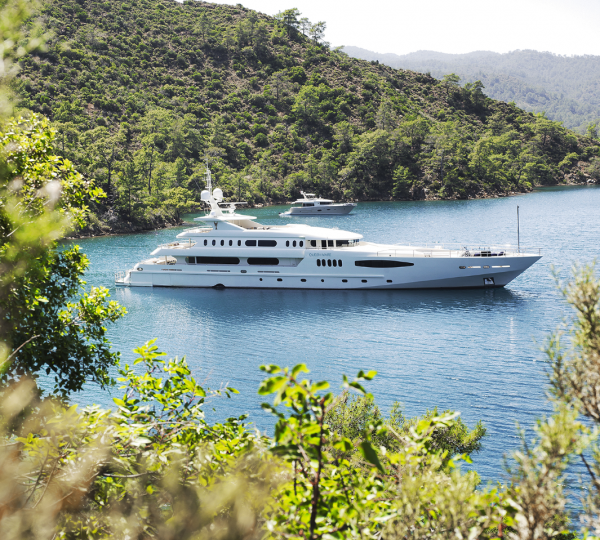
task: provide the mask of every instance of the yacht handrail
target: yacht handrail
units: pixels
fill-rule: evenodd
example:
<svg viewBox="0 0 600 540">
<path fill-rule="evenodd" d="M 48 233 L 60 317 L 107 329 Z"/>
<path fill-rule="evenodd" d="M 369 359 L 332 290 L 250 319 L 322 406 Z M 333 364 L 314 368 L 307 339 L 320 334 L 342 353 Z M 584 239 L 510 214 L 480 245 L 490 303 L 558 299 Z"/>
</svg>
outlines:
<svg viewBox="0 0 600 540">
<path fill-rule="evenodd" d="M 417 249 L 389 249 L 376 252 L 373 256 L 382 257 L 437 257 L 478 258 L 485 259 L 489 257 L 510 257 L 529 256 L 533 254 L 541 255 L 541 248 L 509 246 L 490 246 L 471 248 L 464 246 L 458 248 L 452 249 L 437 247 L 433 248 L 428 248 L 421 246 L 413 246 Z"/>
<path fill-rule="evenodd" d="M 196 242 L 191 242 L 191 238 L 189 242 L 186 242 L 178 241 L 162 244 L 159 245 L 158 248 L 163 248 L 163 249 L 167 248 L 176 249 L 188 249 L 196 245 Z"/>
</svg>

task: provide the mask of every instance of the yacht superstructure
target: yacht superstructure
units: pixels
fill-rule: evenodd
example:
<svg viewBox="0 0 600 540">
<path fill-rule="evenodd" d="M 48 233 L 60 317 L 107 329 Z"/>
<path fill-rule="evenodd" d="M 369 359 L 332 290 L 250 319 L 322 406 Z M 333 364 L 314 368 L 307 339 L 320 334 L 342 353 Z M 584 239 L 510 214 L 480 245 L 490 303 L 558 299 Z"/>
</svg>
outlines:
<svg viewBox="0 0 600 540">
<path fill-rule="evenodd" d="M 303 198 L 297 200 L 292 204 L 297 204 L 300 206 L 292 206 L 288 211 L 280 213 L 280 216 L 313 216 L 336 215 L 344 215 L 348 214 L 356 207 L 356 203 L 336 203 L 332 200 L 316 197 L 316 194 L 305 193 L 301 191 Z"/>
<path fill-rule="evenodd" d="M 453 248 L 438 246 L 383 245 L 364 241 L 362 235 L 341 230 L 297 224 L 277 226 L 264 226 L 256 222 L 254 217 L 237 213 L 233 203 L 224 211 L 218 206 L 223 197 L 221 189 L 212 190 L 210 172 L 207 168 L 207 190 L 202 192 L 202 200 L 210 204 L 210 213 L 196 221 L 202 221 L 205 225 L 185 230 L 177 236 L 177 241 L 159 246 L 149 259 L 136 264 L 133 269 L 117 274 L 116 285 L 130 286 L 327 289 L 407 289 L 430 288 L 481 288 L 505 286 L 541 258 L 540 253 L 508 246 L 471 249 L 464 247 Z"/>
</svg>

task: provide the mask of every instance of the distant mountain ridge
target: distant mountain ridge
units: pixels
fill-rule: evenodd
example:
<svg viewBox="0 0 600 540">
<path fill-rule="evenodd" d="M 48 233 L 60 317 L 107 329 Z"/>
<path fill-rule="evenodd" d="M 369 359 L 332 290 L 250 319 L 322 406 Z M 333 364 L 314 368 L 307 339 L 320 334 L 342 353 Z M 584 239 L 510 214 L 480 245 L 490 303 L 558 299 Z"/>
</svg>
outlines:
<svg viewBox="0 0 600 540">
<path fill-rule="evenodd" d="M 598 122 L 600 118 L 600 56 L 563 56 L 530 50 L 518 50 L 502 54 L 489 51 L 476 51 L 464 54 L 450 54 L 431 51 L 419 51 L 404 55 L 389 53 L 382 54 L 357 47 L 347 46 L 343 50 L 352 57 L 383 63 L 392 67 L 428 73 L 439 79 L 449 73 L 455 73 L 461 77 L 461 84 L 481 80 L 485 87 L 484 93 L 491 98 L 507 102 L 514 101 L 519 107 L 532 112 L 545 112 L 550 119 L 563 122 L 565 126 L 583 133 L 588 124 Z"/>
</svg>

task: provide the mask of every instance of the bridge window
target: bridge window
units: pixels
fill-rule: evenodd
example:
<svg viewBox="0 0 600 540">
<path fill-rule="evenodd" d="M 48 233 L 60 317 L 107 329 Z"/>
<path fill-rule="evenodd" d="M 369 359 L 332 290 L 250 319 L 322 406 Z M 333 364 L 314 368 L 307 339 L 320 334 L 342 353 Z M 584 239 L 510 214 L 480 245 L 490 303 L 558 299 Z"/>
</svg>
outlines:
<svg viewBox="0 0 600 540">
<path fill-rule="evenodd" d="M 321 240 L 321 247 L 323 248 L 327 248 L 327 240 Z"/>
<path fill-rule="evenodd" d="M 241 240 L 238 240 L 238 246 L 241 246 Z"/>
</svg>

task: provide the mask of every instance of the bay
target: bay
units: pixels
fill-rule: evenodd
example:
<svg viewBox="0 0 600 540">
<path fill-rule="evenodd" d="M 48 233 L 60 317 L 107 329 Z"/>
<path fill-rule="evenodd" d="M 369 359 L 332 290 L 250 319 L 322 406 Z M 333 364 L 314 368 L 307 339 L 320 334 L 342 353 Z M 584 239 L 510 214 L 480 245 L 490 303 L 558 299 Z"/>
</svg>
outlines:
<svg viewBox="0 0 600 540">
<path fill-rule="evenodd" d="M 488 430 L 483 450 L 474 457 L 474 466 L 484 481 L 502 479 L 502 457 L 519 446 L 514 423 L 530 429 L 536 419 L 552 410 L 545 398 L 546 382 L 541 348 L 547 335 L 570 313 L 556 289 L 551 266 L 566 279 L 574 262 L 588 263 L 600 255 L 600 187 L 560 187 L 542 189 L 517 197 L 481 200 L 360 203 L 351 215 L 333 218 L 303 218 L 305 223 L 359 232 L 369 241 L 389 243 L 459 243 L 466 246 L 517 243 L 517 204 L 520 208 L 521 245 L 540 247 L 544 258 L 504 289 L 465 291 L 310 291 L 114 288 L 114 271 L 125 270 L 146 257 L 159 244 L 173 239 L 179 228 L 128 235 L 77 240 L 92 263 L 85 277 L 89 286 L 106 286 L 129 313 L 109 330 L 110 339 L 127 363 L 135 359 L 132 349 L 155 337 L 159 348 L 172 356 L 186 355 L 196 377 L 212 388 L 230 384 L 242 393 L 229 400 L 214 400 L 212 419 L 247 413 L 256 427 L 271 434 L 273 419 L 262 411 L 256 390 L 263 375 L 258 368 L 264 362 L 287 366 L 306 362 L 313 380 L 327 379 L 338 392 L 342 372 L 352 377 L 360 369 L 376 369 L 379 375 L 367 386 L 385 412 L 398 400 L 407 416 L 419 415 L 434 407 L 459 411 L 469 426 L 482 419 Z M 106 392 L 90 385 L 74 401 L 110 406 L 117 391 Z M 291 219 L 277 216 L 287 207 L 278 206 L 244 211 L 265 224 L 279 224 Z"/>
</svg>

